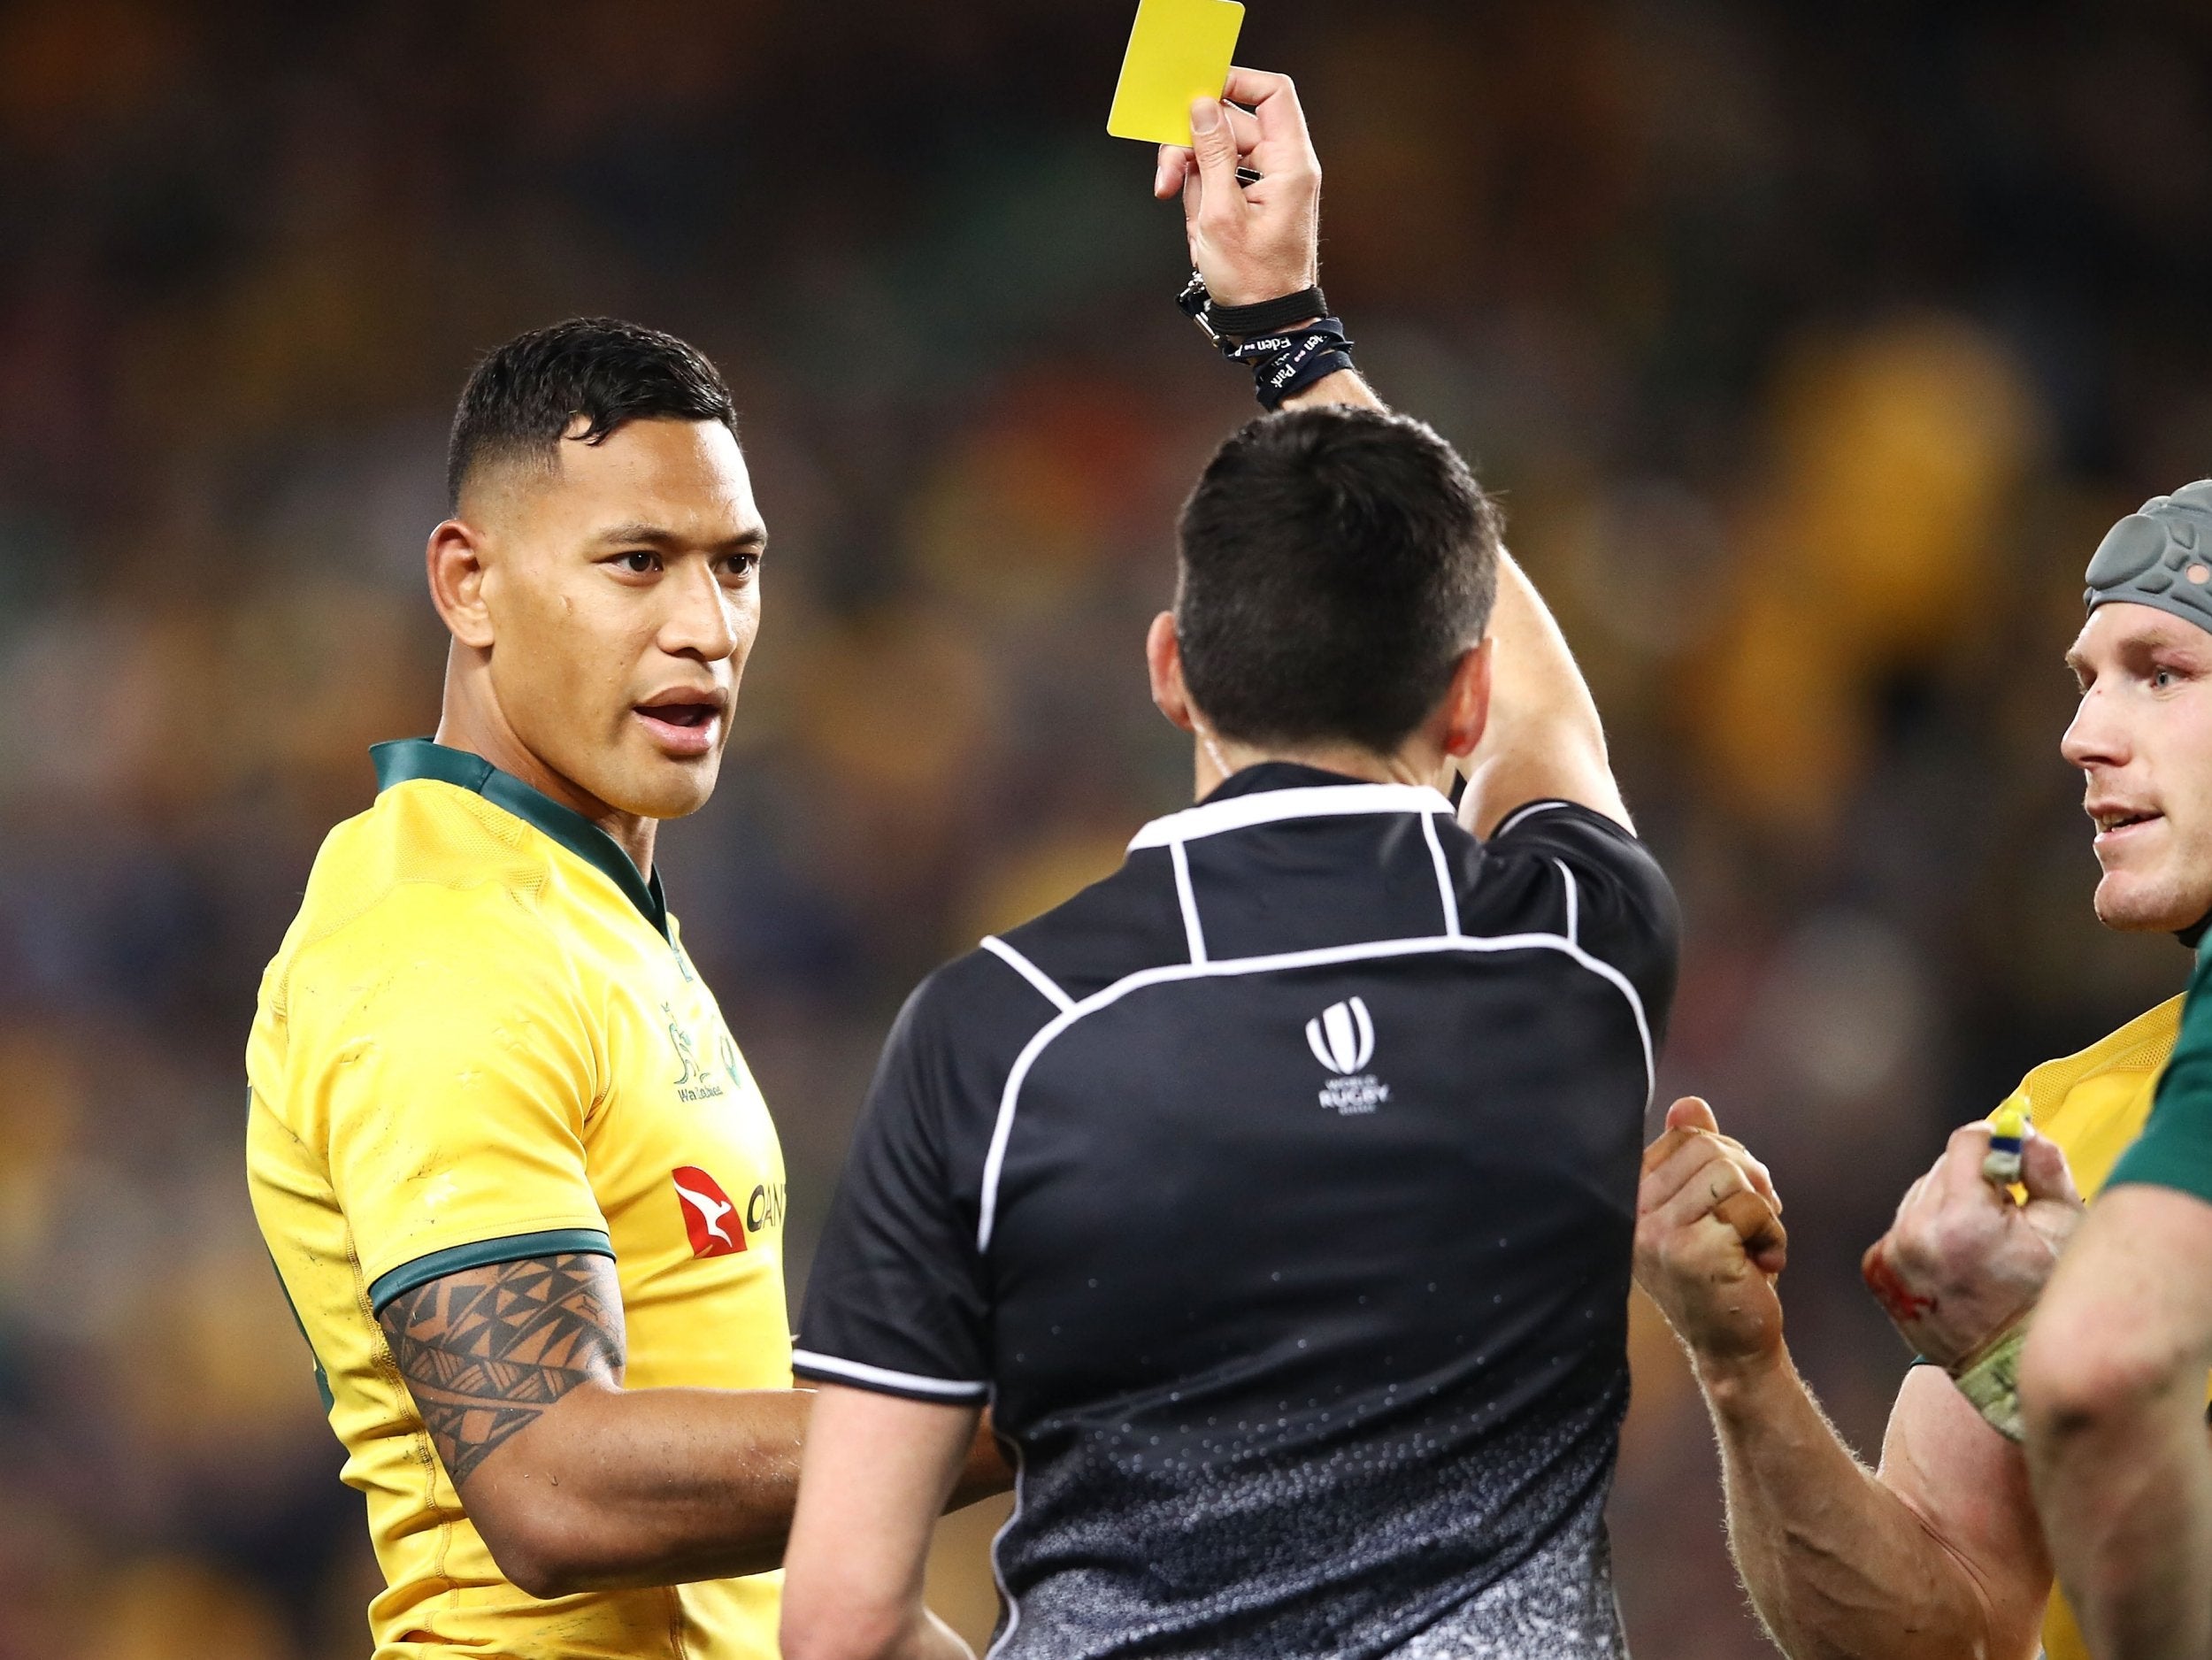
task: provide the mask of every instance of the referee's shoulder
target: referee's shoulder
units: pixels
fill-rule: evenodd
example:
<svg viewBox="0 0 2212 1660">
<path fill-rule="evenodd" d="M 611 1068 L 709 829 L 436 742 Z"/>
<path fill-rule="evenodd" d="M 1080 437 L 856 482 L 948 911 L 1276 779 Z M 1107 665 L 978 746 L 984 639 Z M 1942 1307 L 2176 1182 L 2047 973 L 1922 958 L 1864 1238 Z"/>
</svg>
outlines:
<svg viewBox="0 0 2212 1660">
<path fill-rule="evenodd" d="M 1505 813 L 1481 844 L 1491 852 L 1528 849 L 1561 848 L 1610 857 L 1652 860 L 1647 849 L 1634 831 L 1609 815 L 1584 804 L 1562 798 L 1541 798 L 1526 802 Z"/>
<path fill-rule="evenodd" d="M 1116 871 L 1029 921 L 986 939 L 979 949 L 1019 971 L 1009 959 L 1017 954 L 1070 1000 L 1078 1002 L 1136 972 L 1187 958 L 1188 937 L 1169 852 L 1164 847 L 1134 849 Z"/>
<path fill-rule="evenodd" d="M 1505 870 L 1540 875 L 1564 866 L 1580 876 L 1623 885 L 1672 905 L 1671 884 L 1650 849 L 1632 830 L 1605 814 L 1575 802 L 1548 799 L 1528 803 L 1508 813 L 1480 843 L 1463 835 L 1463 841 L 1479 850 L 1482 878 L 1494 881 Z"/>
<path fill-rule="evenodd" d="M 1538 932 L 1559 935 L 1625 972 L 1663 1001 L 1670 998 L 1682 929 L 1678 902 L 1671 880 L 1648 847 L 1628 827 L 1590 808 L 1562 799 L 1525 803 L 1507 815 L 1463 865 L 1463 909 L 1469 931 L 1486 934 Z"/>
<path fill-rule="evenodd" d="M 1135 854 L 1118 870 L 1038 916 L 994 932 L 928 975 L 910 999 L 901 1025 L 918 1028 L 947 1024 L 987 1043 L 1033 1033 L 1100 990 L 1145 969 L 1183 959 L 1187 941 L 1165 852 L 1154 849 Z"/>
</svg>

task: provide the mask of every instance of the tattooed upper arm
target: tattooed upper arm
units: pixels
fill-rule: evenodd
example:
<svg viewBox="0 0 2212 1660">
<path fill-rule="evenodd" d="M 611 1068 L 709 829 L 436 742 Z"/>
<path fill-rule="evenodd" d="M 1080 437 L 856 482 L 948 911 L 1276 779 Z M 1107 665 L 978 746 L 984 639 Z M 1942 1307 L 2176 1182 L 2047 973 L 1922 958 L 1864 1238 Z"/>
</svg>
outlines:
<svg viewBox="0 0 2212 1660">
<path fill-rule="evenodd" d="M 464 1270 L 400 1294 L 378 1316 L 393 1356 L 457 1488 L 499 1446 L 531 1424 L 563 1395 L 587 1381 L 619 1382 L 625 1358 L 625 1334 L 618 1283 L 611 1259 L 593 1254 L 566 1253 Z"/>
</svg>

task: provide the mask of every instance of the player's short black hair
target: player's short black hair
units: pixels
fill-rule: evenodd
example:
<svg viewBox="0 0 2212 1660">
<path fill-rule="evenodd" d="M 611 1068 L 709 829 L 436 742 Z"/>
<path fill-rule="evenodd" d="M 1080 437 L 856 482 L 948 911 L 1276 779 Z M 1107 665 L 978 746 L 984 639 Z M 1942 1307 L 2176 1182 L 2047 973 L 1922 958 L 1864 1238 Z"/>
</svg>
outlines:
<svg viewBox="0 0 2212 1660">
<path fill-rule="evenodd" d="M 1181 514 L 1176 619 L 1186 688 L 1219 732 L 1247 743 L 1287 744 L 1348 740 L 1379 754 L 1395 749 L 1438 705 L 1463 653 L 1480 641 L 1494 599 L 1502 526 L 1500 513 L 1455 450 L 1427 425 L 1400 415 L 1350 407 L 1319 407 L 1260 418 L 1231 437 L 1210 461 Z"/>
<path fill-rule="evenodd" d="M 462 394 L 449 443 L 447 480 L 449 504 L 457 509 L 462 489 L 472 472 L 485 462 L 534 458 L 551 467 L 562 437 L 580 414 L 591 423 L 583 441 L 596 442 L 633 419 L 656 418 L 719 422 L 735 432 L 737 419 L 730 395 L 716 367 L 699 350 L 670 334 L 613 318 L 577 318 L 518 335 L 494 350 L 479 363 Z"/>
</svg>

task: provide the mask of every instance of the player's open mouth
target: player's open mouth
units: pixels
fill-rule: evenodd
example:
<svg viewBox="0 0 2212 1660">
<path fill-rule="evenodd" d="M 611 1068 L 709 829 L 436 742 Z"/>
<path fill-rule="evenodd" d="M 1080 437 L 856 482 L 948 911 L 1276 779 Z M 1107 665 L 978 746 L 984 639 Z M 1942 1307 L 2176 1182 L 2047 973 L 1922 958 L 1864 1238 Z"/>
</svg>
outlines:
<svg viewBox="0 0 2212 1660">
<path fill-rule="evenodd" d="M 714 748 L 724 705 L 719 695 L 704 699 L 679 694 L 637 705 L 634 711 L 658 746 L 672 757 L 687 757 L 707 754 Z"/>
<path fill-rule="evenodd" d="M 2154 811 L 2139 811 L 2118 809 L 2091 810 L 2090 815 L 2099 832 L 2093 839 L 2095 846 L 2108 847 L 2142 826 L 2158 822 L 2163 816 Z"/>
</svg>

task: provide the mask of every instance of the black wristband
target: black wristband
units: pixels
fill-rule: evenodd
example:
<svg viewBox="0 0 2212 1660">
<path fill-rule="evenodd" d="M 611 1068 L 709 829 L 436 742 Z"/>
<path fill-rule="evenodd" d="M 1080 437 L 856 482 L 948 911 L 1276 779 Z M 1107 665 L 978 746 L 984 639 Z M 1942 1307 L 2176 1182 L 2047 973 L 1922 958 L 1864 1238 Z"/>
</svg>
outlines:
<svg viewBox="0 0 2212 1660">
<path fill-rule="evenodd" d="M 1325 298 L 1317 286 L 1291 295 L 1247 306 L 1232 307 L 1215 304 L 1202 276 L 1194 271 L 1178 299 L 1178 305 L 1225 355 L 1234 355 L 1237 342 L 1288 328 L 1329 314 Z"/>
<path fill-rule="evenodd" d="M 1311 350 L 1296 351 L 1270 369 L 1256 372 L 1256 393 L 1263 409 L 1271 413 L 1279 411 L 1287 401 L 1335 373 L 1356 370 L 1355 359 L 1340 346 L 1332 348 L 1313 344 Z M 1320 338 L 1310 336 L 1310 343 Z"/>
<path fill-rule="evenodd" d="M 1324 317 L 1306 327 L 1282 334 L 1256 337 L 1227 350 L 1227 355 L 1254 369 L 1256 396 L 1270 413 L 1279 410 L 1283 403 L 1329 375 L 1356 367 L 1351 355 L 1354 343 L 1346 334 L 1341 322 L 1332 317 Z"/>
<path fill-rule="evenodd" d="M 1221 334 L 1241 338 L 1276 332 L 1328 315 L 1328 306 L 1319 287 L 1310 287 L 1297 293 L 1250 305 L 1232 307 L 1210 303 L 1209 312 L 1213 327 Z"/>
<path fill-rule="evenodd" d="M 1325 313 L 1325 301 L 1317 287 L 1251 307 L 1215 308 L 1202 276 L 1194 270 L 1177 303 L 1225 356 L 1252 369 L 1258 399 L 1270 413 L 1279 411 L 1284 403 L 1328 375 L 1356 368 L 1351 354 L 1354 344 L 1339 319 Z M 1270 332 L 1248 332 L 1271 315 L 1279 319 Z"/>
</svg>

